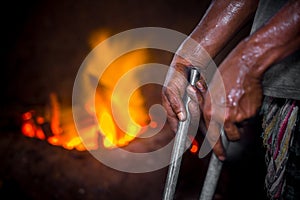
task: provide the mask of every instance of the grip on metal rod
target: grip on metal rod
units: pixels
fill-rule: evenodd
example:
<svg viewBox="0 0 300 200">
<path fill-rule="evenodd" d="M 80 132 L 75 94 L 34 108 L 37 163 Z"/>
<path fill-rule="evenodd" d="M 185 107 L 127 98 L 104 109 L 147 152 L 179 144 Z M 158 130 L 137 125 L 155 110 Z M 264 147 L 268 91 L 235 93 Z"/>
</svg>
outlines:
<svg viewBox="0 0 300 200">
<path fill-rule="evenodd" d="M 170 164 L 166 182 L 164 193 L 163 200 L 172 200 L 174 196 L 178 177 L 181 163 L 182 155 L 184 153 L 187 135 L 190 123 L 190 115 L 188 107 L 188 105 L 190 101 L 190 97 L 186 94 L 185 94 L 183 99 L 186 111 L 187 111 L 187 116 L 185 121 L 180 121 L 179 124 L 177 134 L 176 132 L 175 140 L 171 157 L 171 162 Z M 192 67 L 190 73 L 190 79 L 189 81 L 191 85 L 195 85 L 199 78 L 200 74 L 196 67 Z"/>
</svg>

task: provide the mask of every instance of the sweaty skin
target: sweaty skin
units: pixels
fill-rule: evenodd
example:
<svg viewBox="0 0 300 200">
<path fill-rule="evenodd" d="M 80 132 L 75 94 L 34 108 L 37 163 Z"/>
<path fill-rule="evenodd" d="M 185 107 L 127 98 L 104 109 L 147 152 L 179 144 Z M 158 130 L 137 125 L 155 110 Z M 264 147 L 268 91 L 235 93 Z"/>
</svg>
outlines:
<svg viewBox="0 0 300 200">
<path fill-rule="evenodd" d="M 197 60 L 197 67 L 205 69 L 211 57 L 213 58 L 226 44 L 243 25 L 253 16 L 258 4 L 258 0 L 242 0 L 238 1 L 226 0 L 212 1 L 212 2 L 205 15 L 189 36 L 194 41 L 191 46 L 188 37 L 178 50 L 171 63 L 170 68 L 166 77 L 162 93 L 162 103 L 166 110 L 169 123 L 172 130 L 176 132 L 178 124 L 178 120 L 185 120 L 186 116 L 186 112 L 182 100 L 186 88 L 187 66 L 190 66 L 193 61 Z M 197 87 L 205 91 L 205 85 L 197 83 Z M 192 111 L 192 116 L 198 115 L 201 113 L 194 112 Z M 198 98 L 202 99 L 202 94 L 197 94 Z M 204 82 L 202 78 L 200 82 Z M 184 59 L 181 55 L 184 55 Z"/>
<path fill-rule="evenodd" d="M 209 93 L 204 91 L 205 85 L 201 82 L 197 84 L 198 93 L 199 105 L 202 111 L 206 126 L 210 123 L 212 131 L 208 132 L 208 139 L 211 144 L 217 143 L 212 148 L 220 160 L 224 160 L 226 155 L 219 138 L 220 128 L 223 119 L 225 119 L 224 128 L 228 139 L 232 141 L 240 139 L 240 134 L 236 126 L 236 124 L 255 115 L 261 106 L 262 94 L 261 80 L 265 71 L 274 63 L 279 61 L 299 48 L 300 44 L 300 2 L 295 0 L 288 3 L 266 24 L 253 34 L 239 43 L 221 64 L 218 69 L 223 79 L 226 94 L 225 97 L 221 95 L 220 88 L 214 76 L 209 86 Z M 201 46 L 213 57 L 223 48 L 226 43 L 234 34 L 253 14 L 257 7 L 257 1 L 239 0 L 241 1 L 213 1 L 210 7 L 202 20 L 192 33 L 190 37 L 198 41 Z M 185 120 L 185 111 L 181 99 L 186 86 L 179 83 L 182 79 L 172 76 L 172 70 L 180 71 L 184 76 L 186 72 L 183 67 L 188 66 L 189 62 L 175 55 L 165 82 L 165 86 L 163 90 L 163 104 L 166 109 L 171 127 L 175 132 L 179 120 Z M 225 115 L 219 111 L 225 109 Z"/>
<path fill-rule="evenodd" d="M 210 92 L 211 98 L 205 97 L 205 101 L 203 109 L 204 117 L 207 124 L 211 118 L 216 122 L 212 123 L 216 126 L 214 132 L 208 133 L 209 139 L 213 142 L 217 144 L 213 147 L 214 151 L 221 160 L 225 160 L 225 153 L 220 141 L 219 137 L 220 124 L 219 119 L 225 118 L 224 129 L 229 140 L 236 140 L 241 137 L 236 124 L 255 115 L 261 106 L 262 98 L 262 93 L 261 80 L 265 71 L 274 63 L 279 61 L 299 48 L 300 42 L 300 1 L 291 1 L 286 5 L 265 25 L 252 35 L 242 41 L 228 56 L 219 67 L 220 72 L 224 82 L 226 94 L 226 104 L 218 94 L 220 89 L 215 83 L 213 79 L 210 85 Z M 225 116 L 220 116 L 219 108 L 226 108 Z M 215 105 L 216 109 L 211 111 L 211 105 Z"/>
</svg>

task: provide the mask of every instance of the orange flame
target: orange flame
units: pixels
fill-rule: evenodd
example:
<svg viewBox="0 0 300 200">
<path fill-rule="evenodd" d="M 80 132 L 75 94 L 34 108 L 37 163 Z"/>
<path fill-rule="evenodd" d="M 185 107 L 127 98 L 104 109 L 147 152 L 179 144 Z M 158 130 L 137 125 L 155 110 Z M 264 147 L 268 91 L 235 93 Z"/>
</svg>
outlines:
<svg viewBox="0 0 300 200">
<path fill-rule="evenodd" d="M 144 106 L 144 99 L 140 90 L 136 90 L 131 97 L 129 101 L 129 108 L 125 108 L 121 102 L 127 100 L 122 98 L 122 94 L 116 94 L 112 95 L 114 88 L 121 77 L 123 75 L 130 70 L 137 66 L 145 63 L 149 57 L 145 49 L 128 53 L 120 57 L 116 60 L 106 69 L 101 78 L 97 89 L 97 93 L 95 96 L 96 103 L 95 107 L 101 133 L 104 137 L 103 141 L 103 145 L 107 148 L 121 147 L 126 145 L 141 133 L 141 127 L 150 121 Z M 124 109 L 128 109 L 131 119 L 126 116 L 121 117 L 122 124 L 126 124 L 126 130 L 121 130 L 117 125 L 112 115 L 111 104 L 119 110 Z M 138 78 L 131 74 L 131 82 L 125 84 L 134 84 L 138 82 Z M 102 32 L 100 31 L 98 36 L 102 41 L 107 36 L 107 32 Z M 92 45 L 95 40 L 95 32 L 90 42 Z M 111 49 L 107 49 L 107 51 L 111 51 Z"/>
<path fill-rule="evenodd" d="M 60 125 L 60 108 L 59 103 L 57 97 L 58 96 L 54 93 L 51 93 L 50 96 L 51 114 L 51 118 L 50 122 L 51 129 L 54 135 L 58 135 L 62 133 L 62 129 Z"/>
<path fill-rule="evenodd" d="M 147 50 L 139 50 L 124 55 L 119 58 L 110 65 L 106 70 L 100 80 L 97 88 L 97 92 L 95 96 L 95 102 L 96 114 L 102 138 L 103 146 L 107 148 L 121 147 L 126 145 L 141 133 L 141 127 L 149 122 L 149 117 L 144 107 L 144 100 L 140 90 L 136 90 L 131 97 L 129 101 L 129 108 L 122 107 L 121 101 L 124 101 L 121 94 L 112 95 L 114 88 L 121 76 L 133 68 L 146 62 L 148 58 Z M 23 134 L 29 137 L 35 137 L 44 140 L 46 139 L 50 144 L 63 147 L 66 149 L 76 149 L 80 151 L 85 150 L 97 149 L 99 146 L 99 132 L 98 127 L 87 127 L 84 131 L 84 133 L 79 136 L 76 130 L 74 122 L 71 108 L 65 107 L 61 107 L 56 93 L 51 93 L 49 97 L 49 109 L 47 109 L 45 118 L 28 111 L 22 115 L 23 124 L 21 130 Z M 131 119 L 126 116 L 121 117 L 122 124 L 126 123 L 126 130 L 121 130 L 116 123 L 112 115 L 111 103 L 119 110 L 124 109 L 128 109 Z M 109 35 L 107 29 L 93 32 L 89 39 L 89 43 L 92 49 L 100 42 L 106 39 Z M 46 136 L 45 131 L 41 128 L 45 121 L 49 123 L 52 136 Z M 116 48 L 118 48 L 122 45 L 128 45 L 128 41 L 124 41 L 124 44 L 117 44 L 107 47 L 108 54 Z M 130 85 L 139 80 L 132 74 Z M 151 127 L 157 127 L 157 123 L 152 121 Z M 105 57 L 105 55 L 96 55 L 98 56 Z M 87 104 L 87 108 L 91 106 Z"/>
<path fill-rule="evenodd" d="M 22 132 L 25 136 L 29 137 L 33 137 L 35 136 L 35 132 L 34 127 L 30 122 L 26 122 L 22 124 Z"/>
</svg>

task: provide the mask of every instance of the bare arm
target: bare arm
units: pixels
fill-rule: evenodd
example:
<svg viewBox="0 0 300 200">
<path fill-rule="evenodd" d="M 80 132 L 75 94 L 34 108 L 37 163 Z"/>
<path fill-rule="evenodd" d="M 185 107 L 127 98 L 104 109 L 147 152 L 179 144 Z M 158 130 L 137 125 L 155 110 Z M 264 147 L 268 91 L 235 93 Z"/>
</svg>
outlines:
<svg viewBox="0 0 300 200">
<path fill-rule="evenodd" d="M 262 76 L 265 71 L 274 63 L 279 61 L 296 50 L 300 47 L 300 0 L 292 0 L 287 3 L 275 16 L 270 19 L 268 23 L 267 23 L 248 38 L 239 46 L 245 45 L 243 53 L 242 57 L 251 69 L 255 76 Z"/>
<path fill-rule="evenodd" d="M 162 95 L 162 102 L 167 111 L 168 119 L 173 131 L 177 129 L 178 120 L 185 120 L 186 116 L 186 112 L 181 99 L 185 91 L 186 85 L 184 78 L 186 76 L 186 72 L 185 68 L 191 64 L 193 59 L 200 63 L 197 67 L 205 67 L 210 60 L 207 56 L 207 52 L 212 57 L 216 56 L 217 54 L 235 34 L 253 15 L 257 7 L 258 0 L 213 0 L 206 13 L 190 35 L 190 37 L 196 41 L 196 45 L 189 46 L 188 44 L 189 38 L 185 41 L 179 49 L 173 59 L 168 73 L 165 82 Z M 182 52 L 186 52 L 184 58 L 180 56 Z M 178 76 L 179 73 L 183 76 Z"/>
<path fill-rule="evenodd" d="M 214 152 L 218 155 L 220 159 L 224 159 L 225 153 L 219 138 L 219 134 L 222 123 L 222 119 L 224 119 L 224 129 L 229 140 L 236 140 L 241 137 L 236 124 L 255 115 L 261 106 L 262 94 L 261 80 L 265 71 L 275 63 L 279 61 L 296 50 L 300 47 L 300 0 L 294 0 L 289 2 L 263 26 L 253 34 L 240 43 L 219 66 L 219 71 L 222 77 L 225 88 L 226 97 L 220 95 L 220 87 L 214 77 L 210 85 L 210 97 L 206 94 L 205 102 L 203 111 L 206 124 L 210 122 L 213 127 L 211 132 L 208 133 L 209 139 L 214 149 Z M 225 115 L 219 111 L 225 109 Z"/>
<path fill-rule="evenodd" d="M 225 45 L 244 24 L 253 16 L 257 8 L 258 4 L 258 0 L 234 0 L 213 0 L 209 8 L 204 16 L 200 22 L 191 34 L 190 36 L 195 40 L 208 52 L 211 57 L 214 57 Z"/>
<path fill-rule="evenodd" d="M 182 52 L 187 52 L 184 55 L 185 60 L 175 55 L 174 59 L 172 63 L 174 66 L 178 63 L 185 65 L 190 65 L 191 60 L 196 60 L 196 63 L 202 63 L 198 67 L 204 67 L 207 63 L 208 59 L 215 57 L 223 48 L 229 41 L 239 30 L 242 26 L 248 22 L 254 14 L 257 8 L 258 0 L 234 0 L 213 0 L 210 5 L 210 6 L 203 17 L 187 39 L 182 45 L 183 47 L 178 49 L 177 55 L 181 55 Z M 196 44 L 188 45 L 189 39 L 190 37 Z M 200 46 L 203 51 L 198 51 Z M 209 57 L 206 56 L 208 53 Z"/>
</svg>

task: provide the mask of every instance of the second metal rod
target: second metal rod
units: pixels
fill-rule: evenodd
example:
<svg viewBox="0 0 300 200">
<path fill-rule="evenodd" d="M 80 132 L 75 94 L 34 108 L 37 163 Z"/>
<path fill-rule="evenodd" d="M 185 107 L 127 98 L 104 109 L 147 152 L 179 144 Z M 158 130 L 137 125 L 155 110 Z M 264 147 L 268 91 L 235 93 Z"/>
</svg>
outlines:
<svg viewBox="0 0 300 200">
<path fill-rule="evenodd" d="M 220 174 L 222 170 L 223 162 L 224 161 L 220 161 L 215 154 L 216 153 L 212 153 L 209 164 L 205 179 L 201 193 L 199 200 L 212 200 L 214 196 L 217 186 Z M 228 141 L 223 128 L 221 128 L 220 134 L 223 146 L 225 150 L 227 150 L 229 145 L 229 141 Z"/>
</svg>

